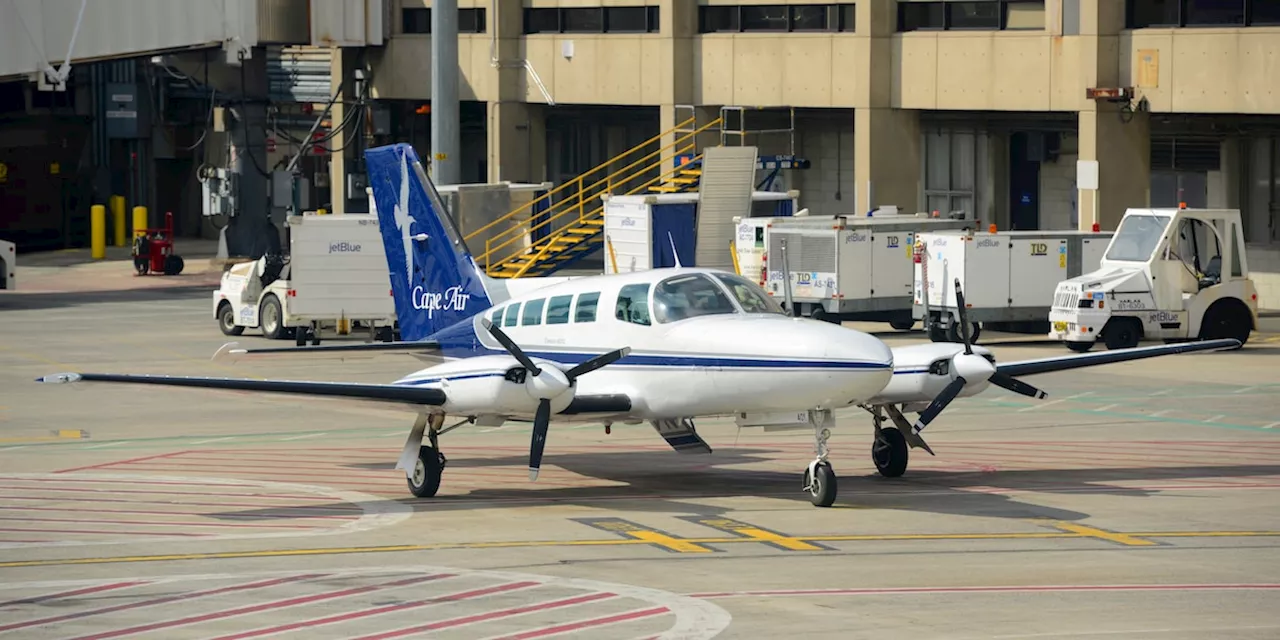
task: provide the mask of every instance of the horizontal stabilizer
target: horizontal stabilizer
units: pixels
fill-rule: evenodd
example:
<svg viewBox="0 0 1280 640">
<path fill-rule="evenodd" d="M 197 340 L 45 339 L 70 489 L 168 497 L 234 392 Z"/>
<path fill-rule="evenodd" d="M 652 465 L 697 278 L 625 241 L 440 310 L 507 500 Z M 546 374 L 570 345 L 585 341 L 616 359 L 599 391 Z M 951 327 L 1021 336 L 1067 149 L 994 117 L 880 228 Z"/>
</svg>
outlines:
<svg viewBox="0 0 1280 640">
<path fill-rule="evenodd" d="M 443 359 L 438 342 L 432 341 L 400 341 L 385 343 L 337 344 L 318 346 L 286 347 L 274 347 L 255 349 L 241 348 L 238 342 L 230 342 L 219 348 L 211 359 L 215 361 L 237 361 L 248 358 L 292 356 L 311 357 L 325 357 L 339 359 L 351 359 L 370 358 L 383 355 L 408 355 L 431 361 L 438 361 Z"/>
<path fill-rule="evenodd" d="M 446 396 L 444 390 L 403 385 L 271 380 L 153 375 L 78 373 L 61 373 L 37 378 L 36 382 L 47 383 L 101 382 L 132 384 L 142 384 L 224 390 L 257 392 L 344 398 L 367 401 L 413 405 L 439 406 L 445 402 Z"/>
</svg>

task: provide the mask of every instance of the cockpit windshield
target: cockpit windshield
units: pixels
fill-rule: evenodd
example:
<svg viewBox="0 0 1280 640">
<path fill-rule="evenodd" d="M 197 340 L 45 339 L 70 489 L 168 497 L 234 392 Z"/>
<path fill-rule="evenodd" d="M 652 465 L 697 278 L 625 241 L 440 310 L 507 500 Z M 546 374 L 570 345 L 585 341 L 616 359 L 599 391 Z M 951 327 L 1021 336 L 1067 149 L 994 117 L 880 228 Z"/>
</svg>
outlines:
<svg viewBox="0 0 1280 640">
<path fill-rule="evenodd" d="M 724 273 L 715 273 L 714 276 L 721 281 L 734 296 L 746 313 L 770 313 L 786 315 L 785 313 L 775 300 L 767 295 L 760 286 L 741 276 Z"/>
<path fill-rule="evenodd" d="M 662 281 L 655 287 L 653 301 L 654 318 L 660 323 L 668 323 L 693 317 L 717 314 L 732 314 L 738 311 L 720 287 L 714 282 L 702 274 L 690 274 L 672 277 Z"/>
<path fill-rule="evenodd" d="M 1123 220 L 1115 234 L 1105 256 L 1106 260 L 1145 262 L 1152 256 L 1171 218 L 1165 216 L 1143 215 L 1130 215 Z"/>
</svg>

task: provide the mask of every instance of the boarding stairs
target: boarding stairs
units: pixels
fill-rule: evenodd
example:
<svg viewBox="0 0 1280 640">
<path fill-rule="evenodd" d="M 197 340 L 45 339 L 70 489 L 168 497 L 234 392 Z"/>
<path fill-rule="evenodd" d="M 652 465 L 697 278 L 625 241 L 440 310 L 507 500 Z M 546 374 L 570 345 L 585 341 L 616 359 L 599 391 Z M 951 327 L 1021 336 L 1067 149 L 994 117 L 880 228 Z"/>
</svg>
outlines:
<svg viewBox="0 0 1280 640">
<path fill-rule="evenodd" d="M 758 157 L 755 167 L 774 171 L 765 181 L 771 181 L 779 170 L 786 168 L 808 169 L 809 162 L 794 155 L 794 109 L 791 129 L 750 131 L 745 128 L 745 107 L 721 107 L 720 117 L 699 124 L 694 106 L 679 105 L 676 114 L 689 113 L 675 127 L 647 140 L 466 235 L 469 242 L 485 234 L 484 249 L 475 256 L 476 262 L 490 277 L 507 278 L 546 276 L 571 265 L 603 248 L 604 234 L 604 205 L 601 194 L 630 195 L 657 193 L 684 193 L 697 191 L 702 181 L 703 143 L 718 136 L 721 146 L 744 146 L 750 134 L 786 132 L 791 135 L 790 154 Z M 736 123 L 734 127 L 725 127 L 726 118 Z"/>
</svg>

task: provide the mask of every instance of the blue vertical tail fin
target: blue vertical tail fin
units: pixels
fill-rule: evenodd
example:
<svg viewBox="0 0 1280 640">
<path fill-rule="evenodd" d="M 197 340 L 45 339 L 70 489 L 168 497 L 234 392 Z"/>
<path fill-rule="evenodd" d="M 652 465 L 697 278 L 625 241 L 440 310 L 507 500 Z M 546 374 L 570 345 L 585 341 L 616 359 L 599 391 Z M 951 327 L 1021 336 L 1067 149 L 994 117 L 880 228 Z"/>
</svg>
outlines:
<svg viewBox="0 0 1280 640">
<path fill-rule="evenodd" d="M 372 191 L 388 264 L 391 285 L 401 337 L 406 341 L 423 340 L 443 329 L 491 308 L 496 301 L 492 299 L 485 274 L 479 269 L 411 146 L 401 143 L 365 150 L 368 181 Z"/>
</svg>

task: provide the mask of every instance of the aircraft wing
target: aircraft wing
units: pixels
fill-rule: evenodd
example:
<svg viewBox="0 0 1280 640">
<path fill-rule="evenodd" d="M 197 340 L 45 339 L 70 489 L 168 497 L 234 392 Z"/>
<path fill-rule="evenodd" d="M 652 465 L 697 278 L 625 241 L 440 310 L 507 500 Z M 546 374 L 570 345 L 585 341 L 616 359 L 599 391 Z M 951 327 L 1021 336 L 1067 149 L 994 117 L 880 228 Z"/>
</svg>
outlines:
<svg viewBox="0 0 1280 640">
<path fill-rule="evenodd" d="M 279 356 L 328 357 L 342 360 L 370 358 L 382 355 L 409 355 L 428 363 L 438 363 L 444 359 L 437 341 L 398 341 L 386 343 L 336 344 L 317 346 L 272 347 L 255 349 L 241 348 L 238 342 L 229 342 L 220 347 L 211 359 L 235 361 L 248 358 Z"/>
<path fill-rule="evenodd" d="M 272 393 L 351 399 L 369 402 L 415 407 L 442 405 L 447 397 L 444 390 L 403 385 L 332 382 L 271 380 L 138 374 L 80 373 L 60 373 L 37 378 L 36 382 L 53 383 L 97 382 L 174 386 L 210 389 Z"/>
<path fill-rule="evenodd" d="M 1098 352 L 1001 363 L 995 367 L 997 372 L 1010 376 L 1024 376 L 1119 362 L 1190 352 L 1239 348 L 1242 344 L 1234 339 L 1218 339 Z"/>
</svg>

